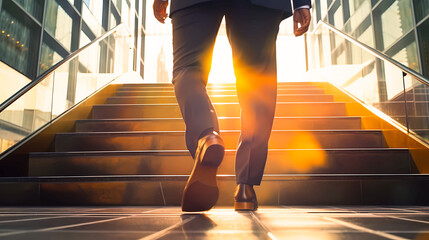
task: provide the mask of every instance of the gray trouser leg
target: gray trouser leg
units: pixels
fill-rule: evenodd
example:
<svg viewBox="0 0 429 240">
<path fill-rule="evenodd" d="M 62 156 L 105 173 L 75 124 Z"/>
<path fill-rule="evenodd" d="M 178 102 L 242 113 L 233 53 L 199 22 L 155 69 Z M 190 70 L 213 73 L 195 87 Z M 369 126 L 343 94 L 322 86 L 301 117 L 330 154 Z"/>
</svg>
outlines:
<svg viewBox="0 0 429 240">
<path fill-rule="evenodd" d="M 276 40 L 281 19 L 281 11 L 255 6 L 244 0 L 231 1 L 230 11 L 226 15 L 226 24 L 228 36 L 232 49 L 234 61 L 234 69 L 236 77 L 237 93 L 241 109 L 241 134 L 239 139 L 235 165 L 237 184 L 259 185 L 263 176 L 268 150 L 268 143 L 271 132 L 275 112 L 277 91 L 276 54 Z"/>
<path fill-rule="evenodd" d="M 216 37 L 223 15 L 220 7 L 216 4 L 208 2 L 180 10 L 176 12 L 172 15 L 173 30 L 173 55 L 174 59 L 173 78 L 174 89 L 176 96 L 186 127 L 186 145 L 193 158 L 197 147 L 198 138 L 203 131 L 209 128 L 219 132 L 217 116 L 206 90 L 206 86 L 211 65 L 212 54 Z"/>
</svg>

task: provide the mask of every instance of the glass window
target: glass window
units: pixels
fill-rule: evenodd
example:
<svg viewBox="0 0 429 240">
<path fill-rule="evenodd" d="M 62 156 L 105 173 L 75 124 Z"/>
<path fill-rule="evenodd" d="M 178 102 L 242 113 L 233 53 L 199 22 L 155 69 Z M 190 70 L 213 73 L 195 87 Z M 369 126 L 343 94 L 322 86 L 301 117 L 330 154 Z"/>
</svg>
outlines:
<svg viewBox="0 0 429 240">
<path fill-rule="evenodd" d="M 381 0 L 371 0 L 372 4 L 372 6 L 374 6 Z"/>
<path fill-rule="evenodd" d="M 386 49 L 393 43 L 399 39 L 399 38 L 413 27 L 413 19 L 409 16 L 412 16 L 411 0 L 397 0 L 390 5 L 381 15 L 381 20 L 383 41 L 384 49 Z"/>
<path fill-rule="evenodd" d="M 392 56 L 394 59 L 411 68 L 418 72 L 419 70 L 419 66 L 417 52 L 417 48 L 415 40 L 413 39 L 410 43 L 394 55 Z"/>
<path fill-rule="evenodd" d="M 16 2 L 29 13 L 41 23 L 43 11 L 43 1 L 41 0 L 15 0 L 15 2 Z"/>
<path fill-rule="evenodd" d="M 112 0 L 112 1 L 114 5 L 115 7 L 116 5 L 116 7 L 119 13 L 120 11 L 121 13 L 122 7 L 122 0 Z"/>
<path fill-rule="evenodd" d="M 139 3 L 140 1 L 139 0 L 135 0 L 135 10 L 138 14 L 139 8 Z M 144 14 L 143 12 L 142 14 Z"/>
<path fill-rule="evenodd" d="M 68 15 L 66 11 L 55 1 L 47 1 L 47 7 L 45 19 L 45 29 L 54 37 L 70 52 L 71 47 L 72 29 L 73 22 L 72 17 Z"/>
<path fill-rule="evenodd" d="M 124 0 L 123 1 L 121 15 L 121 20 L 127 25 L 129 29 L 133 29 L 132 23 L 131 19 L 130 8 L 128 1 Z"/>
<path fill-rule="evenodd" d="M 54 65 L 55 64 L 63 59 L 60 55 L 59 53 L 58 53 L 49 46 L 44 42 L 42 45 L 41 53 L 40 70 L 40 74 L 44 72 Z"/>
<path fill-rule="evenodd" d="M 351 3 L 350 4 L 350 12 L 351 16 L 350 21 L 351 27 L 351 31 L 354 31 L 369 15 L 371 11 L 371 7 L 369 1 L 356 0 Z"/>
<path fill-rule="evenodd" d="M 87 6 L 88 5 L 83 5 L 82 12 L 82 17 L 84 21 L 86 24 L 96 36 L 100 36 L 102 32 L 101 24 L 100 24 Z"/>
<path fill-rule="evenodd" d="M 98 23 L 98 25 L 101 25 L 102 21 L 103 9 L 103 2 L 98 0 L 85 0 L 84 2 L 95 18 Z"/>
<path fill-rule="evenodd" d="M 340 2 L 340 1 L 337 0 L 329 11 L 329 22 L 339 29 L 343 29 L 342 28 L 344 24 L 344 21 L 343 8 Z"/>
<path fill-rule="evenodd" d="M 414 8 L 416 17 L 416 21 L 418 22 L 422 20 L 424 18 L 429 15 L 429 0 L 414 0 Z"/>
<path fill-rule="evenodd" d="M 369 46 L 374 47 L 374 46 L 373 28 L 371 24 L 364 32 L 359 35 L 357 39 L 361 42 L 367 44 Z"/>
<path fill-rule="evenodd" d="M 110 17 L 110 29 L 114 28 L 115 27 L 120 23 L 119 18 L 120 17 L 115 14 L 113 13 L 115 12 L 111 12 Z"/>
<path fill-rule="evenodd" d="M 422 60 L 423 71 L 425 75 L 425 76 L 429 76 L 429 19 L 422 24 L 418 27 L 419 38 L 420 48 Z"/>
<path fill-rule="evenodd" d="M 33 53 L 37 51 L 40 33 L 40 28 L 36 24 L 25 18 L 25 16 L 21 15 L 14 9 L 7 6 L 4 1 L 0 16 L 0 59 L 17 70 L 29 76 L 32 76 L 32 65 L 28 63 L 35 59 Z"/>
<path fill-rule="evenodd" d="M 80 37 L 80 41 L 79 46 L 80 48 L 86 45 L 91 42 L 90 38 L 83 32 L 85 31 L 81 31 Z"/>
</svg>

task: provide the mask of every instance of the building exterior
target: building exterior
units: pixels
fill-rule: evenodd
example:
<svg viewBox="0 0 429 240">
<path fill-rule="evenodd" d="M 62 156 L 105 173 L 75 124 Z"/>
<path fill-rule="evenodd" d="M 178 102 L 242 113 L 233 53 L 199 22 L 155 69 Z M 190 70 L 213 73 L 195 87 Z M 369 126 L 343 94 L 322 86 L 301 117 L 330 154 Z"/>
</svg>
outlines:
<svg viewBox="0 0 429 240">
<path fill-rule="evenodd" d="M 318 22 L 322 20 L 332 25 L 371 47 L 376 49 L 382 52 L 414 70 L 428 77 L 429 75 L 429 0 L 313 0 L 313 20 L 310 31 L 314 31 Z M 353 61 L 353 57 L 340 42 L 340 41 L 331 40 L 331 53 L 324 53 L 331 56 L 333 64 L 349 63 Z M 314 59 L 310 64 L 317 67 L 327 65 L 323 60 L 327 58 L 319 57 L 321 58 L 310 58 L 310 61 Z M 322 44 L 320 40 L 312 39 L 311 44 Z M 327 49 L 321 45 L 319 49 Z"/>
<path fill-rule="evenodd" d="M 313 0 L 313 18 L 307 41 L 309 69 L 320 74 L 324 80 L 332 82 L 367 104 L 376 108 L 397 122 L 407 130 L 427 141 L 429 137 L 429 83 L 428 79 L 429 73 L 429 0 Z M 362 43 L 370 47 L 366 50 L 358 45 Z M 390 59 L 397 60 L 398 64 Z"/>
<path fill-rule="evenodd" d="M 143 76 L 144 72 L 145 17 L 146 7 L 146 0 L 0 0 L 0 87 L 0 104 L 28 85 L 40 80 L 38 84 L 18 100 L 0 112 L 0 153 L 40 127 L 48 123 L 104 85 L 121 74 L 132 70 Z M 62 60 L 92 42 L 96 43 L 78 53 L 79 55 L 52 72 L 53 67 Z M 109 36 L 98 42 L 93 41 L 113 29 Z M 120 28 L 114 28 L 121 24 Z"/>
<path fill-rule="evenodd" d="M 158 55 L 157 60 L 157 82 L 162 83 L 168 83 L 170 82 L 167 70 L 166 71 L 165 54 L 162 47 Z"/>
<path fill-rule="evenodd" d="M 0 29 L 0 60 L 29 78 L 34 79 L 71 53 L 84 46 L 107 31 L 113 28 L 122 22 L 126 24 L 134 40 L 133 59 L 133 70 L 143 73 L 144 65 L 144 34 L 146 4 L 144 0 L 30 0 L 0 0 Z M 105 62 L 101 61 L 98 67 L 102 70 L 108 68 L 109 47 L 105 44 L 104 56 Z M 86 72 L 91 69 L 81 69 Z"/>
</svg>

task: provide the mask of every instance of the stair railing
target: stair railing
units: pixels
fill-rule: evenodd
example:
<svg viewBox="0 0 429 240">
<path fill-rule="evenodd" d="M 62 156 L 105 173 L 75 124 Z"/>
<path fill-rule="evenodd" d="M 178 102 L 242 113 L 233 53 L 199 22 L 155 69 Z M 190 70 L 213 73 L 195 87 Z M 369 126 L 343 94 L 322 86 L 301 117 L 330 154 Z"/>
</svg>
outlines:
<svg viewBox="0 0 429 240">
<path fill-rule="evenodd" d="M 400 62 L 360 41 L 329 24 L 320 20 L 309 36 L 308 43 L 310 67 L 311 72 L 318 74 L 328 81 L 341 88 L 359 100 L 379 110 L 404 127 L 407 132 L 429 143 L 429 79 L 418 72 L 418 64 Z"/>
<path fill-rule="evenodd" d="M 60 61 L 5 101 L 0 104 L 0 156 L 13 146 L 41 128 L 95 92 L 108 84 L 115 79 L 121 74 L 130 70 L 128 65 L 130 50 L 130 32 L 124 23 L 122 23 Z"/>
</svg>

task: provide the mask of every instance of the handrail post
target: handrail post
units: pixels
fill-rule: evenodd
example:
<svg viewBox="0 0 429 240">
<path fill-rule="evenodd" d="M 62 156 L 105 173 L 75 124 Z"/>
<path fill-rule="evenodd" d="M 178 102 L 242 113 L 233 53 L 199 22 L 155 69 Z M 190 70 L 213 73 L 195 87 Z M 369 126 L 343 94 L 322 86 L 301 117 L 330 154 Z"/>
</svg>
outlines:
<svg viewBox="0 0 429 240">
<path fill-rule="evenodd" d="M 403 71 L 402 70 L 402 75 L 404 96 L 405 109 L 405 113 L 406 123 L 407 133 L 410 133 L 409 122 L 408 110 L 407 105 L 407 95 L 405 82 L 405 78 L 407 75 L 407 73 Z"/>
</svg>

